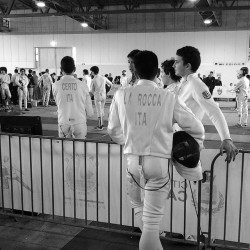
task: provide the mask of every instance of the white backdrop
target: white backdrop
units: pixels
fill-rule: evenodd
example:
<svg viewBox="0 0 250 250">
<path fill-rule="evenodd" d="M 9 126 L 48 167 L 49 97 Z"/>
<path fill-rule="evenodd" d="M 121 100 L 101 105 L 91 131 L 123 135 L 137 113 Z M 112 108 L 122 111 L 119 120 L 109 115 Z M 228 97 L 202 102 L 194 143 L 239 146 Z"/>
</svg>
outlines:
<svg viewBox="0 0 250 250">
<path fill-rule="evenodd" d="M 127 69 L 127 54 L 134 49 L 145 49 L 154 51 L 158 56 L 160 63 L 165 60 L 175 56 L 176 50 L 183 46 L 189 45 L 197 47 L 201 53 L 202 64 L 199 70 L 201 75 L 208 74 L 212 69 L 216 73 L 222 73 L 222 83 L 226 84 L 237 81 L 236 72 L 247 60 L 249 47 L 249 34 L 245 31 L 215 31 L 197 32 L 169 32 L 147 33 L 121 33 L 99 34 L 92 33 L 90 34 L 74 34 L 22 35 L 0 34 L 0 64 L 7 67 L 9 72 L 13 72 L 15 67 L 36 68 L 34 52 L 34 47 L 50 47 L 50 40 L 56 40 L 58 47 L 76 47 L 76 57 L 77 73 L 80 78 L 84 65 L 96 65 L 100 66 L 100 73 L 103 74 L 111 72 L 114 75 L 121 75 L 121 69 Z M 215 65 L 215 63 L 224 63 L 224 66 Z M 233 64 L 237 63 L 241 65 L 225 65 L 229 63 Z"/>
</svg>

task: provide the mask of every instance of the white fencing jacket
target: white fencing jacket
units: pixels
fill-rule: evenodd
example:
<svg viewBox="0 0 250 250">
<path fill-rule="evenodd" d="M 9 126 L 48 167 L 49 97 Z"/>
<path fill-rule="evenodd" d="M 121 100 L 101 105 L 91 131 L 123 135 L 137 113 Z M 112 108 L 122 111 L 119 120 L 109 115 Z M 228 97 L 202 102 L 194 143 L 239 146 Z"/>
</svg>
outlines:
<svg viewBox="0 0 250 250">
<path fill-rule="evenodd" d="M 72 75 L 64 75 L 61 79 L 53 84 L 52 87 L 53 94 L 58 108 L 58 123 L 61 124 L 75 125 L 76 124 L 84 124 L 84 126 L 87 126 L 86 121 L 86 116 L 93 117 L 93 109 L 92 104 L 87 85 L 83 82 L 77 79 Z"/>
<path fill-rule="evenodd" d="M 227 123 L 225 118 L 222 112 L 216 103 L 213 99 L 210 93 L 208 88 L 203 81 L 194 74 L 190 74 L 185 78 L 182 79 L 179 89 L 178 96 L 181 102 L 184 102 L 201 121 L 206 113 L 211 121 L 215 126 L 219 134 L 222 141 L 226 139 L 230 139 L 230 135 Z"/>
<path fill-rule="evenodd" d="M 124 154 L 147 155 L 156 156 L 166 158 L 171 158 L 173 131 L 173 125 L 176 121 L 181 128 L 195 138 L 202 149 L 203 145 L 204 135 L 204 128 L 202 124 L 186 106 L 181 104 L 180 103 L 173 93 L 159 88 L 155 82 L 147 80 L 140 80 L 137 84 L 132 87 L 119 89 L 115 94 L 110 108 L 109 121 L 107 130 L 113 141 L 124 146 Z"/>
</svg>

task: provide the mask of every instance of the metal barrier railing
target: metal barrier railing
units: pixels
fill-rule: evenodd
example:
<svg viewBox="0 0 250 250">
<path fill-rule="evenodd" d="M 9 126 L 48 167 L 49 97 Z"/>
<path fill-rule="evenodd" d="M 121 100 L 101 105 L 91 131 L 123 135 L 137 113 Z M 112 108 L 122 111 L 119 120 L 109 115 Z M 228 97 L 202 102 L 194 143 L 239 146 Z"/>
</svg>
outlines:
<svg viewBox="0 0 250 250">
<path fill-rule="evenodd" d="M 218 234 L 213 236 L 213 232 L 215 228 L 213 228 L 213 202 L 214 180 L 215 164 L 221 154 L 217 154 L 213 160 L 211 166 L 210 179 L 209 208 L 208 234 L 208 241 L 206 246 L 210 248 L 215 249 L 215 247 L 223 247 L 223 249 L 250 249 L 250 244 L 249 235 L 244 237 L 244 241 L 249 241 L 247 242 L 242 242 L 241 238 L 242 228 L 242 219 L 243 205 L 243 201 L 247 199 L 249 191 L 247 189 L 244 198 L 243 195 L 244 185 L 247 184 L 245 176 L 246 172 L 245 163 L 245 156 L 246 154 L 250 156 L 250 150 L 240 150 L 237 159 L 241 154 L 241 171 L 240 176 L 234 176 L 229 179 L 229 174 L 230 170 L 238 171 L 239 169 L 230 168 L 230 164 L 226 163 L 225 188 L 225 205 L 223 219 L 222 221 L 223 225 L 220 231 L 223 231 L 219 239 Z M 229 212 L 229 200 L 232 195 L 232 190 L 239 198 L 239 203 L 234 210 L 230 215 Z M 240 186 L 234 184 L 233 189 L 229 190 L 229 184 L 230 180 L 235 180 L 236 184 L 238 179 Z M 232 217 L 236 217 L 237 212 L 239 217 L 234 219 L 235 223 L 231 223 L 230 227 L 227 225 Z M 236 241 L 226 236 L 229 230 L 231 231 L 231 235 L 235 235 Z M 248 205 L 245 211 L 249 209 Z M 239 190 L 236 190 L 237 186 L 238 186 Z M 246 218 L 248 219 L 248 214 Z M 249 222 L 246 223 L 249 225 Z M 249 233 L 249 226 L 248 231 Z"/>
<path fill-rule="evenodd" d="M 59 223 L 70 225 L 130 233 L 136 234 L 134 216 L 126 197 L 126 178 L 123 153 L 123 147 L 109 141 L 80 140 L 50 137 L 0 133 L 0 196 L 0 213 L 17 216 L 28 216 L 33 219 Z M 190 216 L 187 207 L 188 186 L 186 180 L 176 181 L 171 163 L 171 180 L 169 184 L 169 209 L 167 209 L 165 229 L 167 233 L 164 238 L 196 245 L 199 250 L 201 242 L 200 234 L 201 194 L 201 181 L 196 185 L 198 200 L 195 216 L 196 224 L 193 234 L 197 234 L 197 239 L 188 240 L 187 225 L 187 220 Z M 183 203 L 182 207 L 176 205 L 174 190 L 176 183 L 180 186 L 183 197 L 178 199 Z M 176 216 L 177 206 L 181 216 Z M 176 229 L 176 225 L 180 226 L 180 229 Z M 183 220 L 178 219 L 183 216 Z"/>
</svg>

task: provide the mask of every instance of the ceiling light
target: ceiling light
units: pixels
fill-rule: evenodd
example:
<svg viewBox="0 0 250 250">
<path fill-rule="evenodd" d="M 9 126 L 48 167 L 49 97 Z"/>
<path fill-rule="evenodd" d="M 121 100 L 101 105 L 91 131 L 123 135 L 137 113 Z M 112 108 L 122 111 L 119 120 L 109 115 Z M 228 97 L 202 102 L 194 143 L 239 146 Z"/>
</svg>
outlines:
<svg viewBox="0 0 250 250">
<path fill-rule="evenodd" d="M 50 43 L 51 46 L 54 47 L 58 44 L 57 43 L 55 40 L 52 40 Z"/>
<path fill-rule="evenodd" d="M 38 1 L 37 0 L 36 5 L 41 8 L 44 7 L 45 7 L 45 3 L 42 1 Z"/>
<path fill-rule="evenodd" d="M 212 20 L 210 19 L 205 19 L 204 22 L 204 24 L 211 24 L 212 22 Z"/>
<path fill-rule="evenodd" d="M 84 27 L 88 27 L 88 23 L 84 22 L 80 24 L 82 25 L 80 26 Z"/>
</svg>

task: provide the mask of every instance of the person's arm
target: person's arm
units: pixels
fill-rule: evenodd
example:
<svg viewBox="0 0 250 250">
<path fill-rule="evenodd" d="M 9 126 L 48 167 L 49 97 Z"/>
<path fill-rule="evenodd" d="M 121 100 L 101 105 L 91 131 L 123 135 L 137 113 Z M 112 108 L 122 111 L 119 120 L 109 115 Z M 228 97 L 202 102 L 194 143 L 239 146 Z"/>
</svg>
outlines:
<svg viewBox="0 0 250 250">
<path fill-rule="evenodd" d="M 6 84 L 10 84 L 10 79 L 9 75 L 6 75 L 5 82 Z"/>
<path fill-rule="evenodd" d="M 200 145 L 200 149 L 204 148 L 203 147 L 203 143 L 205 136 L 205 132 L 203 124 L 201 122 L 192 112 L 185 104 L 180 102 L 178 98 L 177 98 L 174 109 L 173 119 L 173 123 L 175 123 L 176 122 L 179 126 L 181 128 L 186 132 L 192 136 L 198 143 Z"/>
<path fill-rule="evenodd" d="M 19 81 L 21 81 L 19 76 L 17 76 L 15 80 L 15 82 L 19 88 L 22 88 L 22 82 Z"/>
<path fill-rule="evenodd" d="M 191 84 L 193 97 L 205 112 L 216 128 L 222 142 L 220 147 L 220 151 L 222 155 L 223 153 L 223 149 L 225 150 L 227 155 L 226 159 L 229 163 L 233 158 L 234 161 L 236 154 L 237 156 L 238 151 L 236 147 L 233 143 L 231 139 L 227 123 L 225 118 L 222 112 L 219 107 L 215 102 L 208 91 L 206 86 L 201 82 L 203 81 L 195 80 L 194 80 L 192 86 Z"/>
<path fill-rule="evenodd" d="M 96 80 L 92 79 L 90 89 L 90 91 L 93 95 L 95 91 L 95 81 Z"/>
<path fill-rule="evenodd" d="M 105 78 L 106 82 L 106 84 L 109 84 L 107 85 L 112 86 L 112 82 L 107 78 Z"/>
<path fill-rule="evenodd" d="M 243 84 L 243 82 L 241 79 L 236 85 L 234 89 L 234 90 L 236 93 Z"/>
<path fill-rule="evenodd" d="M 114 95 L 110 108 L 108 123 L 107 131 L 110 136 L 112 139 L 112 140 L 121 145 L 125 145 L 123 144 L 125 143 L 122 129 L 118 111 L 118 94 L 120 93 L 119 89 Z"/>
<path fill-rule="evenodd" d="M 94 114 L 92 103 L 91 99 L 87 85 L 84 86 L 86 94 L 85 106 L 86 114 L 88 117 L 92 117 Z"/>
</svg>

